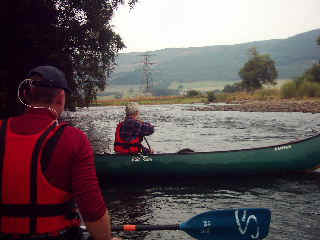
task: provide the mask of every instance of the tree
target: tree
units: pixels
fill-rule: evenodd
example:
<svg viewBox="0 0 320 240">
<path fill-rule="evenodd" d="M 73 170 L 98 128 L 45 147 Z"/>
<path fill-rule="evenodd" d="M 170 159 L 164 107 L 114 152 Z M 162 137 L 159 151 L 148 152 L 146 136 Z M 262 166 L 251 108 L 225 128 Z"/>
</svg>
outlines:
<svg viewBox="0 0 320 240">
<path fill-rule="evenodd" d="M 277 78 L 278 74 L 275 66 L 275 62 L 271 59 L 269 55 L 265 54 L 266 55 L 260 55 L 254 46 L 253 48 L 249 49 L 250 58 L 248 62 L 239 70 L 239 75 L 242 80 L 241 85 L 245 90 L 249 91 L 253 91 L 261 88 L 265 84 L 269 84 L 274 85 L 276 84 L 275 79 Z"/>
<path fill-rule="evenodd" d="M 320 60 L 318 63 L 314 63 L 309 69 L 307 69 L 299 79 L 303 82 L 304 81 L 308 81 L 320 83 Z M 317 44 L 320 45 L 320 36 L 317 40 Z"/>
<path fill-rule="evenodd" d="M 52 41 L 56 35 L 55 27 L 56 21 L 54 14 L 54 4 L 44 1 L 26 1 L 20 0 L 14 1 L 4 0 L 0 9 L 0 18 L 2 33 L 0 40 L 1 53 L 0 68 L 1 87 L 0 92 L 5 92 L 5 95 L 1 111 L 1 115 L 13 115 L 17 114 L 23 110 L 23 106 L 17 103 L 16 99 L 18 85 L 26 75 L 28 70 L 32 67 L 40 63 L 48 63 L 55 64 L 51 60 L 54 52 L 58 52 L 60 45 Z"/>
<path fill-rule="evenodd" d="M 62 50 L 64 55 L 68 56 L 72 63 L 73 82 L 75 97 L 85 99 L 86 104 L 90 104 L 96 98 L 97 90 L 104 90 L 107 80 L 115 66 L 115 58 L 119 50 L 125 47 L 120 36 L 113 31 L 110 22 L 114 12 L 120 4 L 124 2 L 123 0 L 81 0 L 83 1 L 54 0 L 57 10 L 57 15 L 58 21 L 57 28 L 62 34 L 64 45 Z M 131 0 L 128 5 L 133 6 L 137 0 Z"/>
<path fill-rule="evenodd" d="M 303 75 L 304 80 L 307 80 L 308 81 L 320 83 L 320 63 L 316 63 L 312 65 L 312 67 L 305 71 L 305 73 Z"/>
<path fill-rule="evenodd" d="M 196 90 L 188 90 L 186 94 L 187 97 L 196 97 L 200 95 L 200 92 Z"/>
<path fill-rule="evenodd" d="M 242 87 L 241 82 L 236 82 L 238 83 L 231 84 L 227 84 L 225 85 L 223 90 L 222 91 L 226 93 L 230 93 L 237 92 L 242 90 Z"/>
<path fill-rule="evenodd" d="M 39 65 L 50 64 L 58 67 L 64 71 L 70 86 L 74 90 L 68 105 L 80 98 L 88 102 L 94 100 L 98 89 L 104 90 L 108 78 L 114 67 L 116 54 L 125 46 L 120 36 L 113 31 L 110 22 L 112 16 L 117 7 L 125 1 L 121 0 L 81 0 L 77 1 L 59 0 L 20 0 L 14 1 L 4 0 L 0 9 L 0 20 L 2 27 L 0 42 L 2 56 L 0 64 L 0 98 L 6 99 L 0 112 L 9 115 L 19 114 L 23 109 L 22 105 L 18 105 L 16 101 L 16 94 L 18 86 L 31 68 Z M 128 4 L 133 7 L 137 0 L 130 0 Z"/>
<path fill-rule="evenodd" d="M 208 93 L 207 91 L 207 96 L 208 102 L 212 102 L 216 101 L 217 97 L 216 96 L 215 91 L 209 91 Z"/>
</svg>

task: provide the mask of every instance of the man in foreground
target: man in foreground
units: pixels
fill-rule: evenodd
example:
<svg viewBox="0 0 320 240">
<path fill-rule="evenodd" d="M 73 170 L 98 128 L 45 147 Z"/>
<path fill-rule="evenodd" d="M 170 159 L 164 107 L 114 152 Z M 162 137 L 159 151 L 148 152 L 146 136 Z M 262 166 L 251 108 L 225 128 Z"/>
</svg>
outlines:
<svg viewBox="0 0 320 240">
<path fill-rule="evenodd" d="M 151 135 L 154 131 L 154 126 L 149 123 L 139 120 L 140 112 L 138 103 L 133 102 L 129 102 L 126 106 L 125 110 L 126 116 L 124 120 L 118 124 L 115 135 L 114 150 L 116 153 L 125 154 L 134 154 L 138 153 L 149 154 L 154 152 L 148 145 L 148 149 L 141 144 L 145 136 Z"/>
<path fill-rule="evenodd" d="M 85 134 L 80 130 L 65 123 L 58 123 L 57 119 L 64 110 L 66 92 L 70 92 L 63 72 L 52 66 L 39 66 L 30 71 L 28 78 L 19 86 L 18 95 L 21 86 L 27 85 L 23 92 L 24 101 L 18 96 L 21 102 L 27 106 L 27 110 L 23 115 L 0 121 L 0 239 L 80 239 L 81 235 L 79 218 L 76 213 L 74 203 L 75 202 L 92 237 L 96 240 L 117 240 L 111 236 L 110 218 L 98 184 L 95 167 L 93 150 Z"/>
</svg>

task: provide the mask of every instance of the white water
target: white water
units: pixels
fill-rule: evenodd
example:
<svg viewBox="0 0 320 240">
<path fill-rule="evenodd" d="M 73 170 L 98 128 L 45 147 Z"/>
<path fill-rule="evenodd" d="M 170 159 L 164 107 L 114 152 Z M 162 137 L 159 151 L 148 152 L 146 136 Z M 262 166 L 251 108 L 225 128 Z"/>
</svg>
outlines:
<svg viewBox="0 0 320 240">
<path fill-rule="evenodd" d="M 141 119 L 152 123 L 155 127 L 155 133 L 151 136 L 147 137 L 149 144 L 158 152 L 175 152 L 183 148 L 190 148 L 196 151 L 209 151 L 239 149 L 266 146 L 282 143 L 303 138 L 309 136 L 314 135 L 316 131 L 320 129 L 320 114 L 303 113 L 273 112 L 249 112 L 227 111 L 191 111 L 192 107 L 204 105 L 203 104 L 191 105 L 147 105 L 141 106 Z M 65 113 L 68 117 L 72 116 L 75 120 L 74 123 L 81 129 L 85 131 L 88 135 L 97 152 L 112 152 L 113 147 L 114 135 L 117 123 L 123 119 L 124 115 L 124 107 L 92 107 L 88 109 L 81 109 L 74 113 Z"/>
</svg>

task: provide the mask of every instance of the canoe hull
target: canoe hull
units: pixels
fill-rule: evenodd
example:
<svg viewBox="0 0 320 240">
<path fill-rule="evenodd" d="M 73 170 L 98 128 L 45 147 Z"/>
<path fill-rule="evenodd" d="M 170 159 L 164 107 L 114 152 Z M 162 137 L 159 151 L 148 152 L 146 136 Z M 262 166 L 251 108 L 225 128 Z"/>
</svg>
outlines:
<svg viewBox="0 0 320 240">
<path fill-rule="evenodd" d="M 320 166 L 320 136 L 318 135 L 299 141 L 291 142 L 284 144 L 260 148 L 235 150 L 229 151 L 204 152 L 186 153 L 179 154 L 175 153 L 159 154 L 154 154 L 146 157 L 125 155 L 112 154 L 96 155 L 96 165 L 98 177 L 154 177 L 181 176 L 185 177 L 225 175 L 247 175 L 258 174 L 309 171 L 313 170 Z"/>
</svg>

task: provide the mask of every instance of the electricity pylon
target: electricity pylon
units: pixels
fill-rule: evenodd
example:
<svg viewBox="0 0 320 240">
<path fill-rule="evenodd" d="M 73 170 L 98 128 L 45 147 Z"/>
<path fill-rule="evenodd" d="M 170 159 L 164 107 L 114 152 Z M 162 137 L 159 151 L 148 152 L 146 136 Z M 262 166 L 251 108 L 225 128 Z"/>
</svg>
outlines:
<svg viewBox="0 0 320 240">
<path fill-rule="evenodd" d="M 143 63 L 143 73 L 142 90 L 144 85 L 145 85 L 145 89 L 144 89 L 147 93 L 152 87 L 152 81 L 151 74 L 152 76 L 151 69 L 151 65 L 155 64 L 154 62 L 150 62 L 149 58 L 156 54 L 151 54 L 145 53 L 147 54 L 139 55 L 142 56 L 144 58 Z"/>
</svg>

